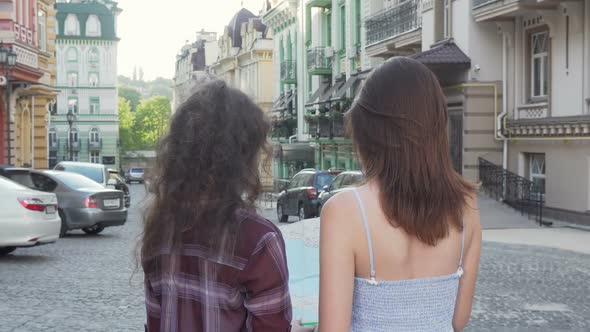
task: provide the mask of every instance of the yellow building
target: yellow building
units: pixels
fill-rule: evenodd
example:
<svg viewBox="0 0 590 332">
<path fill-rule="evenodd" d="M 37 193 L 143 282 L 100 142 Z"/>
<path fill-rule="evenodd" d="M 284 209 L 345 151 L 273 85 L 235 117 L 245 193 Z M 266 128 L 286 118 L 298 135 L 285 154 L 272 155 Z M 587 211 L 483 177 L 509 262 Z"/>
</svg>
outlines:
<svg viewBox="0 0 590 332">
<path fill-rule="evenodd" d="M 48 140 L 50 113 L 53 108 L 58 91 L 54 88 L 56 77 L 55 41 L 56 10 L 54 8 L 55 0 L 36 0 L 37 14 L 35 34 L 31 43 L 22 43 L 17 39 L 13 47 L 18 55 L 17 59 L 18 65 L 29 70 L 34 78 L 39 78 L 13 84 L 11 98 L 11 136 L 14 140 L 14 144 L 11 148 L 12 159 L 11 163 L 17 166 L 26 166 L 36 168 L 48 168 L 49 149 L 55 148 L 48 146 Z"/>
</svg>

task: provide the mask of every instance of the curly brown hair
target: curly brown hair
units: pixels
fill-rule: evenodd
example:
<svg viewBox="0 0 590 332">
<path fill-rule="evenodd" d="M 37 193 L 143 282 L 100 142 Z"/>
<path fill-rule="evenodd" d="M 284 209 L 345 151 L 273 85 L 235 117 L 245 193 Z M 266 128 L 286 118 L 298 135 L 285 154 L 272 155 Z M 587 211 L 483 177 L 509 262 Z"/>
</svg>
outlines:
<svg viewBox="0 0 590 332">
<path fill-rule="evenodd" d="M 265 113 L 243 93 L 218 80 L 213 80 L 200 86 L 190 98 L 179 107 L 171 120 L 169 132 L 160 141 L 150 190 L 153 195 L 144 219 L 144 227 L 140 242 L 140 261 L 145 264 L 149 260 L 157 258 L 162 251 L 173 252 L 181 246 L 184 231 L 196 232 L 209 240 L 208 246 L 214 249 L 225 235 L 236 233 L 235 211 L 239 209 L 253 208 L 261 189 L 259 170 L 259 157 L 262 151 L 268 149 L 267 138 L 270 125 Z"/>
</svg>

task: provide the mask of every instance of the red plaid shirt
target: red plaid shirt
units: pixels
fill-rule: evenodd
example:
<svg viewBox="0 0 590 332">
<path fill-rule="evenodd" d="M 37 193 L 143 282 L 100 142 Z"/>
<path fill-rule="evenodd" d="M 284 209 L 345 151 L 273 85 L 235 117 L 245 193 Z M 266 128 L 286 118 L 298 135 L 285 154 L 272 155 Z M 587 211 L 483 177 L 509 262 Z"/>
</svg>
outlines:
<svg viewBox="0 0 590 332">
<path fill-rule="evenodd" d="M 242 211 L 236 213 L 240 223 L 237 242 L 233 254 L 220 257 L 206 247 L 201 245 L 197 235 L 185 239 L 179 255 L 172 256 L 163 254 L 159 257 L 162 262 L 168 261 L 175 263 L 174 273 L 155 273 L 149 264 L 144 264 L 145 278 L 145 298 L 147 314 L 146 330 L 151 332 L 155 331 L 178 332 L 188 331 L 192 332 L 289 331 L 291 319 L 291 303 L 288 286 L 288 273 L 284 241 L 280 231 L 274 224 L 252 212 Z"/>
</svg>

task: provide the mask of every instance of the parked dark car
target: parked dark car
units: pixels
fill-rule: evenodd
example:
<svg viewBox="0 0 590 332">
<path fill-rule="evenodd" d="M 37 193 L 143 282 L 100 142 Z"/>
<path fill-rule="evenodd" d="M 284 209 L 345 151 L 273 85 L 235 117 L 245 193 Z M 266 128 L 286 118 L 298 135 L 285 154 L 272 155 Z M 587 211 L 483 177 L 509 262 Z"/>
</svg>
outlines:
<svg viewBox="0 0 590 332">
<path fill-rule="evenodd" d="M 2 176 L 29 188 L 32 188 L 32 184 L 30 181 L 30 173 L 31 169 L 27 168 L 18 167 L 7 165 L 0 165 L 0 176 Z"/>
<path fill-rule="evenodd" d="M 332 183 L 328 186 L 324 187 L 318 198 L 318 215 L 319 215 L 323 206 L 331 197 L 344 190 L 350 189 L 351 186 L 357 185 L 364 181 L 365 178 L 363 173 L 359 171 L 348 171 L 342 173 L 335 177 Z"/>
<path fill-rule="evenodd" d="M 279 222 L 287 222 L 289 216 L 298 216 L 300 220 L 317 216 L 318 214 L 318 196 L 324 187 L 330 185 L 336 175 L 342 171 L 323 171 L 312 169 L 305 169 L 295 175 L 278 196 L 277 201 L 277 213 Z"/>
<path fill-rule="evenodd" d="M 21 173 L 15 177 L 11 177 L 12 180 L 22 185 L 39 191 L 55 193 L 59 202 L 58 212 L 62 222 L 60 236 L 64 235 L 68 230 L 81 229 L 88 234 L 97 234 L 103 231 L 106 227 L 124 225 L 127 219 L 127 210 L 124 204 L 124 196 L 122 191 L 111 189 L 107 189 L 85 176 L 75 173 L 64 171 L 50 171 L 28 170 L 28 173 Z"/>
<path fill-rule="evenodd" d="M 130 192 L 129 187 L 126 182 L 117 171 L 110 169 L 108 170 L 110 178 L 116 181 L 116 184 L 114 184 L 114 188 L 123 192 L 124 193 L 125 203 L 125 207 L 129 208 L 131 199 L 130 196 Z"/>
</svg>

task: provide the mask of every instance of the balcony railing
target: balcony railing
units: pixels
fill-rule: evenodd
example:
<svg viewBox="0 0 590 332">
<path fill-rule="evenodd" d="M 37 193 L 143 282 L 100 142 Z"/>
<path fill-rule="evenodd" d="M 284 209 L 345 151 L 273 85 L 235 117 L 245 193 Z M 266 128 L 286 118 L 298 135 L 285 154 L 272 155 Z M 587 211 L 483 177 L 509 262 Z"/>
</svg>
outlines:
<svg viewBox="0 0 590 332">
<path fill-rule="evenodd" d="M 89 140 L 88 145 L 89 152 L 90 151 L 100 151 L 102 148 L 102 138 L 97 141 L 95 141 Z"/>
<path fill-rule="evenodd" d="M 535 219 L 535 221 L 542 225 L 550 224 L 543 221 L 543 211 L 544 205 L 545 189 L 542 183 L 536 183 L 507 170 L 482 158 L 479 158 L 479 176 L 482 187 L 486 193 L 496 200 L 501 200 L 518 211 Z"/>
<path fill-rule="evenodd" d="M 308 68 L 308 72 L 312 75 L 330 75 L 332 72 L 331 59 L 329 56 L 333 49 L 326 47 L 315 47 L 308 50 L 307 56 Z"/>
<path fill-rule="evenodd" d="M 472 0 L 473 5 L 473 9 L 474 8 L 485 5 L 491 4 L 497 2 L 501 1 L 499 0 Z"/>
<path fill-rule="evenodd" d="M 331 118 L 330 115 L 320 115 L 316 116 L 310 115 L 306 115 L 306 121 L 308 124 L 308 134 L 313 137 L 318 138 L 325 138 L 344 137 L 345 131 L 344 120 L 342 116 L 338 116 L 334 115 Z"/>
<path fill-rule="evenodd" d="M 71 152 L 72 151 L 80 151 L 81 143 L 80 145 L 80 140 L 76 140 L 78 141 L 74 141 L 68 142 L 66 144 L 66 151 L 70 151 L 71 148 Z M 71 142 L 71 147 L 69 145 Z"/>
<path fill-rule="evenodd" d="M 366 33 L 367 45 L 375 44 L 384 41 L 422 27 L 422 17 L 420 8 L 421 0 L 410 0 L 380 12 L 366 19 L 365 23 L 366 29 Z"/>
<path fill-rule="evenodd" d="M 518 107 L 518 119 L 537 119 L 544 118 L 548 117 L 548 103 L 544 102 L 543 103 L 539 103 L 524 105 Z"/>
<path fill-rule="evenodd" d="M 297 70 L 296 61 L 288 60 L 290 61 L 283 61 L 281 64 L 280 73 L 281 77 L 281 81 L 284 83 L 291 84 L 295 84 L 297 81 L 297 76 L 296 74 Z"/>
</svg>

